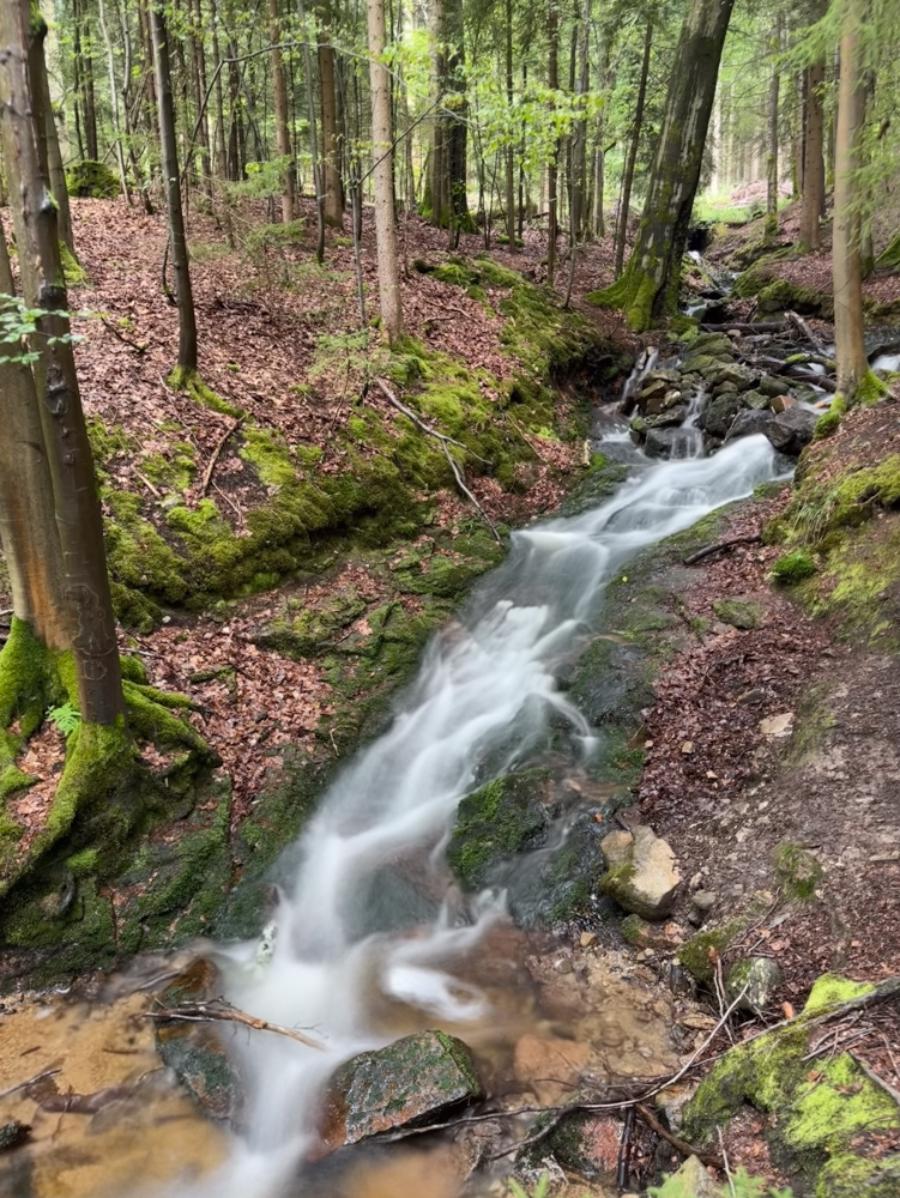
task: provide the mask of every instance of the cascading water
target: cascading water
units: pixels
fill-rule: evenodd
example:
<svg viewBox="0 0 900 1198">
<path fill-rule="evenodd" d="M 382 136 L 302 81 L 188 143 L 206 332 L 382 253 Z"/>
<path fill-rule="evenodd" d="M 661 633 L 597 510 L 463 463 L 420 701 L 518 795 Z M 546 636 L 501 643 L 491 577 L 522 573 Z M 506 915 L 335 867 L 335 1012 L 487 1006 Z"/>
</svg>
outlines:
<svg viewBox="0 0 900 1198">
<path fill-rule="evenodd" d="M 487 894 L 467 910 L 450 881 L 441 851 L 461 797 L 485 781 L 484 768 L 500 773 L 553 721 L 568 724 L 575 753 L 590 755 L 592 732 L 556 686 L 555 672 L 589 631 L 601 605 L 604 587 L 639 550 L 693 524 L 711 509 L 746 495 L 775 474 L 774 450 L 765 438 L 755 435 L 726 446 L 715 456 L 648 465 L 646 460 L 612 499 L 578 517 L 551 520 L 514 534 L 508 560 L 484 580 L 461 616 L 434 639 L 386 734 L 358 754 L 328 792 L 294 852 L 294 879 L 264 940 L 215 950 L 229 999 L 245 1011 L 279 1024 L 308 1029 L 326 1045 L 321 1053 L 275 1035 L 236 1033 L 231 1043 L 247 1087 L 243 1130 L 225 1167 L 203 1184 L 181 1191 L 192 1198 L 268 1198 L 291 1193 L 299 1162 L 316 1144 L 316 1120 L 322 1087 L 340 1061 L 395 1038 L 378 1015 L 387 1002 L 416 1008 L 432 1024 L 456 1024 L 485 1014 L 486 997 L 453 977 L 452 966 L 466 956 L 491 922 L 504 918 L 503 896 Z M 392 874 L 411 859 L 432 878 L 432 891 L 447 896 L 429 920 L 387 901 Z"/>
</svg>

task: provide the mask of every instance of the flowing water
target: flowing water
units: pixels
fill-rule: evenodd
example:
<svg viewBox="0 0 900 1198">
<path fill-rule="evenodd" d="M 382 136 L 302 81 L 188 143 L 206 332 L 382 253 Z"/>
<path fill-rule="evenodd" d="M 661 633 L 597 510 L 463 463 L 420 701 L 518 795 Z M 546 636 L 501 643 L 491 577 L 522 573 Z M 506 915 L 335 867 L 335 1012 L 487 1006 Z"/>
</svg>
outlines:
<svg viewBox="0 0 900 1198">
<path fill-rule="evenodd" d="M 390 729 L 353 759 L 326 795 L 293 853 L 293 878 L 262 941 L 216 949 L 229 999 L 242 1009 L 279 1024 L 308 1029 L 327 1046 L 321 1053 L 272 1035 L 235 1035 L 232 1045 L 248 1088 L 243 1134 L 236 1140 L 226 1166 L 200 1187 L 182 1191 L 194 1198 L 266 1198 L 289 1193 L 299 1162 L 316 1142 L 316 1119 L 321 1090 L 337 1064 L 358 1052 L 390 1041 L 397 1033 L 384 1011 L 402 1006 L 418 1013 L 421 1026 L 455 1026 L 490 1016 L 488 996 L 455 975 L 490 927 L 505 918 L 503 894 L 487 893 L 467 906 L 451 882 L 442 853 L 459 801 L 469 790 L 523 758 L 551 724 L 568 727 L 573 756 L 588 760 L 595 744 L 590 728 L 557 686 L 556 674 L 590 632 L 602 606 L 603 588 L 640 549 L 689 526 L 715 507 L 744 496 L 776 473 L 773 449 L 762 436 L 741 439 L 710 458 L 700 458 L 691 413 L 682 460 L 653 465 L 636 452 L 632 476 L 611 499 L 577 517 L 553 519 L 513 534 L 508 560 L 484 580 L 459 618 L 435 638 L 425 655 L 416 680 L 399 702 Z M 403 902 L 398 878 L 410 867 L 427 880 L 436 905 L 429 915 Z M 622 442 L 621 429 L 612 429 L 607 438 Z"/>
</svg>

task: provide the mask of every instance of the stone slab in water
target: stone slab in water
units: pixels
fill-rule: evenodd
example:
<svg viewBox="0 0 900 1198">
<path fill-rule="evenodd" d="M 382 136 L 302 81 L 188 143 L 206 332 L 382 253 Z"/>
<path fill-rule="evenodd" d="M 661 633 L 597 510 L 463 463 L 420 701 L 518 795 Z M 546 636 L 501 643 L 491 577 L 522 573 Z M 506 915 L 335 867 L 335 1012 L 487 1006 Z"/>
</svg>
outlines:
<svg viewBox="0 0 900 1198">
<path fill-rule="evenodd" d="M 384 1048 L 360 1054 L 344 1064 L 334 1076 L 327 1099 L 322 1137 L 325 1148 L 334 1150 L 383 1133 L 424 1122 L 438 1121 L 456 1109 L 481 1097 L 482 1091 L 469 1048 L 457 1038 L 438 1031 L 429 1031 L 401 1039 Z"/>
</svg>

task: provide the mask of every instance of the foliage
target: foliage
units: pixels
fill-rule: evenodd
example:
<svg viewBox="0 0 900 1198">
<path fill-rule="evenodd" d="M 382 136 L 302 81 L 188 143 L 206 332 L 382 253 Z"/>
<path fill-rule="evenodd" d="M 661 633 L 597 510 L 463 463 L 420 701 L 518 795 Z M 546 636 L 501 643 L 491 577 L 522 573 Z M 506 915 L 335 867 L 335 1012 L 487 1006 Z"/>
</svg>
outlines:
<svg viewBox="0 0 900 1198">
<path fill-rule="evenodd" d="M 41 338 L 42 345 L 72 344 L 81 339 L 70 333 L 50 337 L 39 330 L 38 323 L 42 318 L 51 316 L 68 318 L 68 313 L 27 306 L 19 297 L 0 293 L 0 364 L 30 365 L 40 360 L 41 350 L 28 345 L 30 339 Z"/>
<path fill-rule="evenodd" d="M 60 705 L 49 708 L 47 712 L 47 719 L 67 738 L 79 727 L 81 720 L 81 714 L 77 707 L 69 701 Z"/>
</svg>

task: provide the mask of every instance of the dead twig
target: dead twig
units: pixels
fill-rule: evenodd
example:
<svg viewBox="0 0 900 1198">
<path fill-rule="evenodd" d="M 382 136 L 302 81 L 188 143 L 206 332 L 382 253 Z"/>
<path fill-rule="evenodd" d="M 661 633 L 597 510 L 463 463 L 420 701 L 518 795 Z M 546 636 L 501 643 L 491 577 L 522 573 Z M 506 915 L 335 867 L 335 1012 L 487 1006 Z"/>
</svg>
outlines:
<svg viewBox="0 0 900 1198">
<path fill-rule="evenodd" d="M 695 1156 L 703 1163 L 722 1170 L 724 1165 L 724 1158 L 710 1152 L 698 1148 L 685 1141 L 670 1131 L 657 1117 L 651 1108 L 642 1103 L 636 1103 L 634 1108 L 651 1130 L 671 1145 L 684 1157 Z"/>
<path fill-rule="evenodd" d="M 253 1030 L 265 1031 L 287 1037 L 307 1047 L 324 1052 L 324 1045 L 319 1041 L 296 1029 L 285 1027 L 251 1015 L 221 1001 L 216 1003 L 201 1003 L 145 1012 L 140 1017 L 165 1022 L 230 1022 L 245 1026 Z"/>
<path fill-rule="evenodd" d="M 240 427 L 242 423 L 242 418 L 237 418 L 223 433 L 217 442 L 205 469 L 200 491 L 201 498 L 207 494 L 215 466 L 227 441 Z"/>
<path fill-rule="evenodd" d="M 724 1143 L 723 1135 L 721 1127 L 717 1127 L 717 1135 L 722 1156 L 723 1169 L 725 1173 L 731 1196 L 734 1198 L 735 1194 L 735 1188 Z"/>
<path fill-rule="evenodd" d="M 135 342 L 127 337 L 117 328 L 115 324 L 106 318 L 101 316 L 100 319 L 104 327 L 118 340 L 129 348 L 142 355 L 148 350 L 150 344 Z"/>
<path fill-rule="evenodd" d="M 61 1068 L 57 1067 L 44 1070 L 24 1081 L 16 1084 L 3 1091 L 0 1091 L 0 1099 L 5 1098 L 21 1090 L 26 1089 L 45 1079 L 56 1075 L 61 1072 Z"/>
<path fill-rule="evenodd" d="M 135 470 L 134 473 L 136 478 L 143 483 L 152 494 L 157 498 L 161 498 L 161 491 L 143 474 L 139 471 Z"/>
<path fill-rule="evenodd" d="M 403 413 L 425 432 L 438 440 L 453 474 L 458 488 L 473 505 L 497 542 L 501 543 L 502 539 L 497 529 L 476 497 L 466 484 L 460 468 L 449 450 L 449 445 L 453 444 L 469 452 L 461 443 L 431 427 L 423 421 L 410 409 L 401 403 L 382 379 L 376 378 L 375 383 L 391 404 Z"/>
<path fill-rule="evenodd" d="M 789 310 L 785 312 L 785 316 L 788 322 L 794 325 L 803 337 L 821 354 L 825 355 L 825 346 L 816 336 L 808 324 L 798 313 Z"/>
<path fill-rule="evenodd" d="M 707 545 L 689 556 L 682 561 L 685 566 L 693 565 L 718 552 L 723 552 L 740 545 L 761 543 L 761 534 L 756 534 L 736 538 Z"/>
<path fill-rule="evenodd" d="M 850 1052 L 850 1056 L 866 1076 L 877 1086 L 890 1096 L 894 1102 L 900 1105 L 900 1091 L 877 1073 L 862 1059 L 857 1054 Z"/>
</svg>

